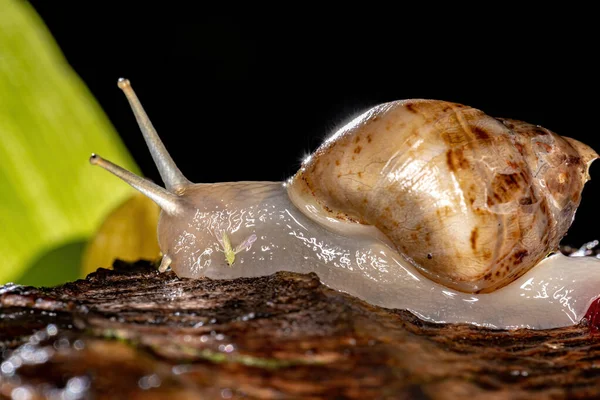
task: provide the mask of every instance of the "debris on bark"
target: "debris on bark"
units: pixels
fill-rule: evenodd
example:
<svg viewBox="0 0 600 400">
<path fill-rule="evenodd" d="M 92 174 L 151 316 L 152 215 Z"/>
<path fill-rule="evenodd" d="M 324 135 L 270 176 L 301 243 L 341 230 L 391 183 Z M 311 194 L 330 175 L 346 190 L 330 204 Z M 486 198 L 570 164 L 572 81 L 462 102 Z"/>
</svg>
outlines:
<svg viewBox="0 0 600 400">
<path fill-rule="evenodd" d="M 467 325 L 435 324 L 425 322 L 406 311 L 383 309 L 323 286 L 315 274 L 278 273 L 270 276 L 230 280 L 178 279 L 171 271 L 160 275 L 149 262 L 131 264 L 116 262 L 114 270 L 101 269 L 84 279 L 53 288 L 37 288 L 8 285 L 0 288 L 0 397 L 43 398 L 156 398 L 185 399 L 228 398 L 263 399 L 305 398 L 392 399 L 443 399 L 600 398 L 600 339 L 584 322 L 576 326 L 543 331 L 496 331 Z"/>
</svg>

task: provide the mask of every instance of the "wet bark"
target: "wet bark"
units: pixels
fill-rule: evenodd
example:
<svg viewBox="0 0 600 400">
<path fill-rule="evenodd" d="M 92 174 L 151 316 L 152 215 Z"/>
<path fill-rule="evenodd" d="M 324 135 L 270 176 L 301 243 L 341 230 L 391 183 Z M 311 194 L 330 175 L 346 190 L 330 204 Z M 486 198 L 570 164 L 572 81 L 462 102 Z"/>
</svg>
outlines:
<svg viewBox="0 0 600 400">
<path fill-rule="evenodd" d="M 586 324 L 545 331 L 495 331 L 468 326 L 425 323 L 406 311 L 381 309 L 323 286 L 316 275 L 281 273 L 265 277 L 222 281 L 178 279 L 173 273 L 158 274 L 150 263 L 141 262 L 134 264 L 117 263 L 114 270 L 100 270 L 79 281 L 52 288 L 5 286 L 0 288 L 0 345 L 3 349 L 0 372 L 0 394 L 9 397 L 15 393 L 70 398 L 213 398 L 284 399 L 288 398 L 411 399 L 443 399 L 600 398 L 600 339 Z"/>
</svg>

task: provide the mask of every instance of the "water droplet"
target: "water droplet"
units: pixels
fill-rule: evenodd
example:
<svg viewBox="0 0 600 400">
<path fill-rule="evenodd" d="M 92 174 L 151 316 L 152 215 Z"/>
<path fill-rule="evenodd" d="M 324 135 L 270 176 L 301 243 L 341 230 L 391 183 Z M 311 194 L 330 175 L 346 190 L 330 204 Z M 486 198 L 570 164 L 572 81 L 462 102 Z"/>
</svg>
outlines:
<svg viewBox="0 0 600 400">
<path fill-rule="evenodd" d="M 3 375 L 7 375 L 9 376 L 13 375 L 16 369 L 14 365 L 10 362 L 8 361 L 4 361 L 0 366 L 0 370 Z"/>
<path fill-rule="evenodd" d="M 74 377 L 69 379 L 66 385 L 65 390 L 70 393 L 74 395 L 78 395 L 82 394 L 87 391 L 90 383 L 88 377 Z M 75 396 L 78 397 L 80 396 Z"/>
<path fill-rule="evenodd" d="M 68 339 L 66 338 L 60 338 L 59 340 L 55 341 L 53 345 L 56 350 L 61 350 L 66 349 L 70 347 L 70 343 Z"/>
<path fill-rule="evenodd" d="M 155 373 L 151 375 L 141 377 L 138 381 L 138 385 L 141 389 L 146 390 L 159 387 L 161 383 L 161 379 Z"/>
<path fill-rule="evenodd" d="M 55 324 L 50 324 L 46 327 L 46 331 L 49 336 L 53 336 L 57 334 L 58 330 Z"/>
<path fill-rule="evenodd" d="M 13 389 L 11 393 L 11 396 L 12 400 L 29 400 L 33 398 L 33 394 L 31 390 L 29 388 L 25 387 L 18 387 L 14 389 Z"/>
<path fill-rule="evenodd" d="M 186 373 L 192 370 L 192 367 L 189 365 L 175 365 L 177 366 L 173 366 L 172 369 L 173 374 L 178 375 Z"/>
<path fill-rule="evenodd" d="M 85 346 L 85 344 L 81 339 L 80 341 L 79 339 L 74 342 L 73 347 L 77 350 L 83 350 Z"/>
<path fill-rule="evenodd" d="M 35 352 L 34 351 L 33 362 L 36 364 L 40 364 L 44 363 L 48 361 L 52 354 L 51 350 L 42 349 Z"/>
<path fill-rule="evenodd" d="M 227 344 L 224 348 L 224 352 L 229 353 L 233 352 L 235 349 L 233 345 L 231 344 Z"/>
<path fill-rule="evenodd" d="M 242 321 L 247 321 L 255 318 L 255 314 L 254 312 L 250 312 L 250 313 L 241 317 Z"/>
</svg>

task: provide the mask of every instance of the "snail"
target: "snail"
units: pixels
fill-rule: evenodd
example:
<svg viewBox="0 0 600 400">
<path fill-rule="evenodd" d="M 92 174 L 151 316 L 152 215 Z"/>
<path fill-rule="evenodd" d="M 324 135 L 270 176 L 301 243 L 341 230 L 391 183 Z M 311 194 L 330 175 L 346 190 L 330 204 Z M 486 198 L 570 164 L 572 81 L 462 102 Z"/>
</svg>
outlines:
<svg viewBox="0 0 600 400">
<path fill-rule="evenodd" d="M 562 137 L 544 128 L 516 120 L 492 118 L 477 109 L 458 104 L 434 100 L 401 100 L 375 106 L 341 128 L 304 161 L 299 171 L 286 182 L 242 182 L 194 184 L 187 180 L 173 161 L 158 136 L 128 80 L 120 79 L 118 84 L 127 97 L 166 188 L 161 187 L 93 154 L 89 161 L 108 170 L 157 203 L 162 210 L 158 226 L 158 239 L 163 255 L 159 270 L 172 269 L 180 278 L 231 278 L 267 275 L 281 270 L 304 273 L 315 272 L 324 284 L 379 306 L 408 310 L 429 322 L 466 323 L 500 329 L 530 328 L 541 329 L 571 325 L 581 320 L 592 301 L 600 295 L 600 261 L 593 258 L 568 258 L 557 252 L 558 243 L 572 223 L 591 162 L 599 156 L 588 146 L 573 139 Z"/>
</svg>

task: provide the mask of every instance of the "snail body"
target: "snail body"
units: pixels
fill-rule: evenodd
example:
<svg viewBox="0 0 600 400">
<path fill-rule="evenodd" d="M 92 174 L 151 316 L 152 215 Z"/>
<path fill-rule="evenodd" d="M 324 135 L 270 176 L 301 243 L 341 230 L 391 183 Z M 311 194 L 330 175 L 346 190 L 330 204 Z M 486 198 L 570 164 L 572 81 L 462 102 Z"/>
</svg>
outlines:
<svg viewBox="0 0 600 400">
<path fill-rule="evenodd" d="M 192 184 L 181 174 L 164 148 L 127 80 L 118 82 L 128 98 L 166 186 L 166 190 L 95 155 L 90 160 L 117 175 L 155 201 L 162 209 L 157 233 L 163 256 L 160 271 L 171 267 L 180 278 L 231 278 L 267 275 L 281 270 L 304 273 L 315 272 L 324 284 L 384 307 L 405 309 L 433 322 L 461 322 L 497 328 L 547 328 L 570 325 L 580 320 L 599 293 L 600 262 L 594 259 L 570 258 L 558 254 L 545 258 L 556 246 L 568 228 L 579 203 L 589 164 L 597 155 L 586 145 L 531 125 L 515 121 L 494 119 L 475 109 L 441 101 L 413 100 L 388 103 L 371 109 L 340 130 L 305 161 L 296 175 L 286 182 L 242 182 L 207 184 Z"/>
</svg>

